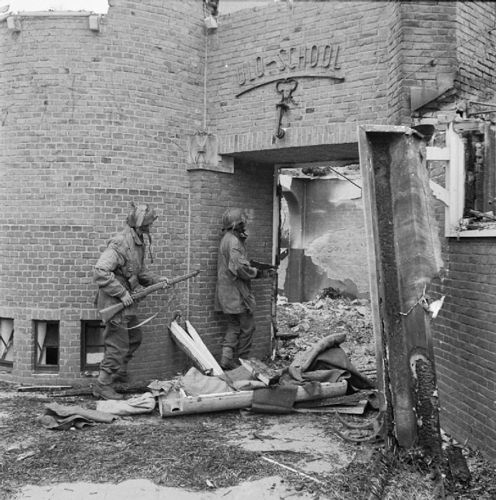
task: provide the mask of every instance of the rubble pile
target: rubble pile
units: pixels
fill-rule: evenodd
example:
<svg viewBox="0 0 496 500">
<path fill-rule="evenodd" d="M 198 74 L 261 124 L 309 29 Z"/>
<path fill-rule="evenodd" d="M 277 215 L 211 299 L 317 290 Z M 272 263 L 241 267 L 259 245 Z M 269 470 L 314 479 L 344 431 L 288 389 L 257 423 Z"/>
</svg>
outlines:
<svg viewBox="0 0 496 500">
<path fill-rule="evenodd" d="M 319 298 L 313 301 L 302 303 L 289 303 L 285 297 L 279 297 L 277 311 L 277 343 L 274 363 L 279 367 L 287 366 L 299 352 L 304 351 L 328 335 L 340 333 L 346 334 L 346 340 L 342 346 L 348 355 L 351 361 L 359 371 L 370 374 L 375 371 L 375 341 L 373 333 L 370 301 L 366 299 L 331 298 L 327 297 Z"/>
</svg>

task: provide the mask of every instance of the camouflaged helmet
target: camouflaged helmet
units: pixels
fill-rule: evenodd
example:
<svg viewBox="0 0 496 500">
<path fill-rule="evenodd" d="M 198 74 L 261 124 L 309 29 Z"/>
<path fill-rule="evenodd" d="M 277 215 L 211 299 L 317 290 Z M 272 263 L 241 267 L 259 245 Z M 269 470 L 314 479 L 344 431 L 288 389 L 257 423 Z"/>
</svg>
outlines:
<svg viewBox="0 0 496 500">
<path fill-rule="evenodd" d="M 238 224 L 242 223 L 246 223 L 246 217 L 243 209 L 235 208 L 230 208 L 225 211 L 222 217 L 222 227 L 224 231 L 232 229 Z"/>
<path fill-rule="evenodd" d="M 127 217 L 127 224 L 134 229 L 150 225 L 156 220 L 157 216 L 155 210 L 150 208 L 147 204 L 141 204 L 136 206 L 133 202 L 131 205 L 132 208 L 130 213 Z"/>
</svg>

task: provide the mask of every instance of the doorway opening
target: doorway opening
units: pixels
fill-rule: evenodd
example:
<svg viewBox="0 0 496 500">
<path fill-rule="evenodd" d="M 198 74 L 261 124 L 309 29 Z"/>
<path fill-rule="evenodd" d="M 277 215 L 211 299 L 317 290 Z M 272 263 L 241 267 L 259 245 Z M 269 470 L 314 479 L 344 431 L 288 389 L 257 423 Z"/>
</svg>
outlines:
<svg viewBox="0 0 496 500">
<path fill-rule="evenodd" d="M 340 333 L 346 333 L 346 340 L 343 347 L 354 367 L 364 375 L 373 379 L 376 374 L 376 354 L 369 293 L 369 279 L 360 169 L 358 159 L 322 162 L 276 165 L 275 172 L 277 200 L 274 206 L 278 213 L 275 217 L 278 244 L 275 249 L 275 260 L 279 263 L 278 272 L 275 341 L 275 351 L 282 360 L 290 360 L 296 352 L 303 351 L 328 335 Z"/>
</svg>

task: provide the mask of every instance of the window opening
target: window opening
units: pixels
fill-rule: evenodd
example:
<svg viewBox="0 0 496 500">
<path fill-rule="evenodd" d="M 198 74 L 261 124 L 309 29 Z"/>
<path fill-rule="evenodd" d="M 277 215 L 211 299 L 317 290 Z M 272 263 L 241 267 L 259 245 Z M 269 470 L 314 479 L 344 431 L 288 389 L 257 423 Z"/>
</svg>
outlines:
<svg viewBox="0 0 496 500">
<path fill-rule="evenodd" d="M 485 139 L 483 134 L 475 133 L 471 133 L 464 138 L 465 152 L 465 189 L 464 212 L 464 217 L 470 217 L 474 215 L 473 211 L 480 212 L 488 211 L 492 209 L 492 201 L 494 197 L 494 187 L 490 177 L 491 171 L 490 165 L 485 160 L 484 148 L 485 144 Z"/>
<path fill-rule="evenodd" d="M 495 127 L 482 121 L 464 121 L 451 123 L 446 133 L 446 147 L 427 147 L 427 161 L 448 161 L 448 166 L 445 181 L 445 187 L 432 180 L 430 184 L 434 194 L 445 206 L 445 236 L 452 237 L 479 237 L 483 236 L 492 237 L 496 236 L 496 211 L 494 206 L 496 202 L 496 140 Z"/>
<path fill-rule="evenodd" d="M 14 323 L 13 319 L 7 318 L 0 318 L 0 365 L 5 366 L 13 366 L 13 349 L 14 327 Z"/>
<path fill-rule="evenodd" d="M 82 321 L 81 328 L 81 366 L 82 370 L 89 370 L 98 369 L 100 363 L 103 359 L 104 355 L 104 339 L 103 335 L 104 331 L 104 326 L 102 322 L 97 320 L 92 320 L 88 321 Z"/>
<path fill-rule="evenodd" d="M 461 191 L 463 194 L 463 215 L 459 227 L 459 231 L 484 231 L 496 229 L 496 219 L 494 203 L 496 199 L 496 167 L 494 159 L 495 148 L 494 133 L 493 127 L 481 122 L 470 122 L 460 133 L 463 142 L 464 158 L 464 167 L 462 177 L 463 187 Z"/>
<path fill-rule="evenodd" d="M 35 335 L 36 351 L 35 368 L 43 370 L 54 370 L 58 369 L 59 363 L 59 321 L 43 321 L 35 320 Z"/>
</svg>

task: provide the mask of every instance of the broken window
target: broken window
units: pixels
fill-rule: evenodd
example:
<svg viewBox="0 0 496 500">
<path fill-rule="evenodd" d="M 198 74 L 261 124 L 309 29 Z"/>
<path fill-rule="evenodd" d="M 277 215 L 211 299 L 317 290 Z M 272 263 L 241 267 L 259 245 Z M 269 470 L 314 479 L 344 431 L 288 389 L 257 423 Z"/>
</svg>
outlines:
<svg viewBox="0 0 496 500">
<path fill-rule="evenodd" d="M 35 368 L 44 371 L 57 371 L 59 364 L 59 321 L 48 321 L 36 320 L 34 322 L 35 344 L 36 353 L 35 364 Z"/>
<path fill-rule="evenodd" d="M 494 140 L 494 133 L 491 129 L 483 130 L 469 130 L 463 133 L 465 174 L 464 183 L 465 193 L 463 215 L 465 229 L 496 229 L 496 219 L 493 204 L 496 195 L 495 188 Z"/>
<path fill-rule="evenodd" d="M 440 160 L 448 162 L 445 188 L 431 182 L 434 195 L 446 205 L 446 220 L 445 235 L 458 237 L 475 236 L 496 236 L 496 210 L 494 206 L 496 202 L 496 129 L 487 122 L 479 121 L 463 121 L 453 123 L 447 132 L 445 148 L 427 147 L 427 160 L 434 161 Z"/>
<path fill-rule="evenodd" d="M 103 334 L 104 330 L 104 326 L 101 321 L 95 320 L 81 321 L 81 370 L 91 370 L 98 369 L 100 363 L 103 359 L 104 353 L 104 339 Z"/>
<path fill-rule="evenodd" d="M 7 318 L 0 318 L 0 366 L 13 367 L 13 349 L 14 327 L 14 323 L 13 319 Z"/>
</svg>

